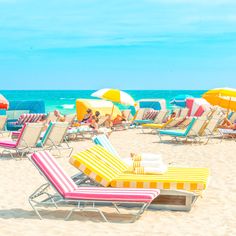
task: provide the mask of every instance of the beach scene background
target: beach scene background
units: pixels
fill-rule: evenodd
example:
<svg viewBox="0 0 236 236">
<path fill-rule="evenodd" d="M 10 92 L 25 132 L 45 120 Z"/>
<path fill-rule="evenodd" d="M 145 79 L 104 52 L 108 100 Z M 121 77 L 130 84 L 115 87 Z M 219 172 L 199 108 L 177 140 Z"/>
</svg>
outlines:
<svg viewBox="0 0 236 236">
<path fill-rule="evenodd" d="M 28 91 L 22 90 L 4 90 L 0 92 L 10 101 L 13 100 L 41 100 L 45 101 L 46 112 L 52 111 L 56 109 L 60 111 L 64 114 L 74 113 L 76 109 L 75 104 L 76 99 L 82 98 L 87 99 L 95 99 L 90 95 L 96 90 L 26 90 Z M 135 101 L 142 99 L 158 99 L 158 98 L 166 100 L 166 105 L 168 109 L 172 109 L 172 105 L 168 102 L 172 99 L 178 95 L 183 94 L 187 94 L 197 98 L 201 97 L 205 90 L 124 90 L 128 93 L 133 97 Z M 129 107 L 120 104 L 116 104 L 120 109 L 124 109 Z"/>
</svg>

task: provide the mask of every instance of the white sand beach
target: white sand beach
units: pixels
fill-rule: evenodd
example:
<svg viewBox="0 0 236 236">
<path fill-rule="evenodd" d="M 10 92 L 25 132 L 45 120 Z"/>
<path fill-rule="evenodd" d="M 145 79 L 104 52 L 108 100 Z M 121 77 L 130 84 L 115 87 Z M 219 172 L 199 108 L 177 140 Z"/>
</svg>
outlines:
<svg viewBox="0 0 236 236">
<path fill-rule="evenodd" d="M 32 164 L 26 158 L 19 160 L 4 158 L 0 158 L 0 171 L 1 175 L 0 182 L 0 193 L 1 197 L 0 204 L 0 235 L 12 235 L 25 236 L 32 235 L 36 236 L 43 235 L 68 235 L 135 235 L 212 235 L 216 236 L 231 235 L 236 235 L 236 210 L 235 206 L 236 202 L 236 160 L 235 156 L 236 150 L 236 143 L 232 140 L 224 140 L 221 144 L 217 139 L 206 145 L 190 144 L 159 143 L 157 135 L 145 134 L 141 134 L 139 130 L 134 129 L 120 132 L 113 132 L 110 137 L 112 143 L 121 155 L 128 158 L 131 152 L 139 153 L 144 152 L 161 153 L 165 162 L 174 166 L 197 167 L 206 167 L 211 169 L 211 181 L 203 197 L 198 199 L 190 212 L 179 212 L 154 210 L 148 209 L 140 219 L 134 223 L 116 223 L 117 221 L 121 222 L 129 218 L 128 211 L 124 210 L 125 214 L 121 217 L 113 214 L 114 210 L 112 207 L 104 207 L 108 217 L 113 223 L 104 223 L 100 216 L 95 213 L 79 213 L 75 212 L 69 222 L 62 219 L 67 213 L 67 209 L 63 208 L 54 211 L 52 208 L 42 211 L 45 220 L 39 220 L 30 206 L 28 202 L 28 196 L 45 181 Z M 74 147 L 74 152 L 77 152 L 93 145 L 90 139 L 85 141 L 70 142 Z M 56 158 L 59 162 L 70 175 L 77 173 L 77 170 L 69 164 L 68 158 Z"/>
</svg>

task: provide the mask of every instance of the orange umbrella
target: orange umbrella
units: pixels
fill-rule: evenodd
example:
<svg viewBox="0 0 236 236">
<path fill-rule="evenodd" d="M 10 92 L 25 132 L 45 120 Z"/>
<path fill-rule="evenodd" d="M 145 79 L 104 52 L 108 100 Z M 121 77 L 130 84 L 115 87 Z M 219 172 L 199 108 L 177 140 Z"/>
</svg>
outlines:
<svg viewBox="0 0 236 236">
<path fill-rule="evenodd" d="M 232 110 L 236 111 L 236 89 L 228 88 L 216 88 L 218 89 L 213 89 L 208 91 L 205 93 L 204 93 L 202 97 L 206 100 L 212 105 L 217 105 L 228 110 Z"/>
</svg>

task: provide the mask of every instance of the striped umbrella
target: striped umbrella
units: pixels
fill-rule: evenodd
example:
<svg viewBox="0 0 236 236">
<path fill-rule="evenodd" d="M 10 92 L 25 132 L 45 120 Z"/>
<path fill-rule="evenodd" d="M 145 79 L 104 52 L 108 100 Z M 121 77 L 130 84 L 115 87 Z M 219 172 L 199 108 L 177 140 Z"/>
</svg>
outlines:
<svg viewBox="0 0 236 236">
<path fill-rule="evenodd" d="M 91 95 L 91 96 L 100 98 L 106 100 L 125 105 L 131 106 L 135 106 L 136 104 L 133 98 L 127 93 L 123 91 L 117 89 L 105 88 L 97 91 L 92 94 Z M 114 107 L 114 103 L 112 109 L 111 113 L 111 117 L 113 115 Z"/>
<path fill-rule="evenodd" d="M 91 96 L 100 98 L 106 100 L 125 105 L 134 106 L 135 104 L 135 102 L 133 98 L 127 93 L 123 91 L 117 89 L 113 89 L 105 88 L 106 89 L 101 89 L 97 91 L 92 94 L 91 95 Z"/>
<path fill-rule="evenodd" d="M 212 105 L 216 105 L 226 109 L 236 111 L 236 89 L 228 88 L 217 88 L 208 91 L 201 96 L 206 100 Z"/>
<path fill-rule="evenodd" d="M 9 103 L 7 99 L 1 94 L 0 95 L 0 109 L 5 109 L 6 111 L 9 107 Z"/>
<path fill-rule="evenodd" d="M 180 95 L 179 95 L 174 98 L 170 101 L 170 104 L 175 105 L 181 107 L 186 107 L 186 100 L 189 98 L 193 98 L 193 96 L 186 94 L 182 94 Z"/>
</svg>

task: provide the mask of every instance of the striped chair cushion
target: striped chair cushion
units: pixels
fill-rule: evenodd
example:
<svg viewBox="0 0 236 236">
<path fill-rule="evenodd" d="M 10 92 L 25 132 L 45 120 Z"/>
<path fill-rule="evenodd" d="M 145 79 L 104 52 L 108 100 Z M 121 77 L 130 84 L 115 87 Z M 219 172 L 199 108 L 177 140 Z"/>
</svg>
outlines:
<svg viewBox="0 0 236 236">
<path fill-rule="evenodd" d="M 67 175 L 48 151 L 39 151 L 41 152 L 34 153 L 30 156 L 35 163 L 54 186 L 60 194 L 64 197 L 65 197 L 65 193 L 72 192 L 77 188 L 76 184 L 73 182 L 71 178 Z"/>
<path fill-rule="evenodd" d="M 18 124 L 22 125 L 26 123 L 31 123 L 40 121 L 45 114 L 41 114 L 32 113 L 28 114 L 22 114 L 19 118 L 17 122 L 18 122 Z"/>
<path fill-rule="evenodd" d="M 142 189 L 119 189 L 109 188 L 89 187 L 79 187 L 79 188 L 73 191 L 74 192 L 69 192 L 65 194 L 65 197 L 69 199 L 79 199 L 88 200 L 107 201 L 121 201 L 130 202 L 150 202 L 154 199 L 159 195 L 159 190 Z"/>
<path fill-rule="evenodd" d="M 87 150 L 88 151 L 84 151 L 72 156 L 69 161 L 70 163 L 88 176 L 95 181 L 105 187 L 109 186 L 111 181 L 121 172 L 117 172 L 117 170 L 106 163 L 99 158 L 95 155 Z"/>
<path fill-rule="evenodd" d="M 0 147 L 7 148 L 14 148 L 18 145 L 17 144 L 15 141 L 8 140 L 4 141 L 0 141 Z"/>
<path fill-rule="evenodd" d="M 128 169 L 128 166 L 118 157 L 114 155 L 110 152 L 108 151 L 103 147 L 99 145 L 94 145 L 92 148 L 88 149 L 88 151 L 97 156 L 97 157 L 105 162 L 113 168 L 115 168 L 117 174 L 121 174 L 122 173 Z"/>
<path fill-rule="evenodd" d="M 144 120 L 154 120 L 158 113 L 158 111 L 156 110 L 151 110 L 149 111 L 148 111 L 144 114 L 143 119 Z"/>
<path fill-rule="evenodd" d="M 206 168 L 178 168 L 170 167 L 166 173 L 157 175 L 149 175 L 127 174 L 119 175 L 117 178 L 111 181 L 111 187 L 132 188 L 149 188 L 160 189 L 169 190 L 167 189 L 176 190 L 197 191 L 201 191 L 205 189 L 207 185 L 209 177 L 209 170 Z"/>
</svg>

